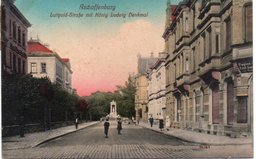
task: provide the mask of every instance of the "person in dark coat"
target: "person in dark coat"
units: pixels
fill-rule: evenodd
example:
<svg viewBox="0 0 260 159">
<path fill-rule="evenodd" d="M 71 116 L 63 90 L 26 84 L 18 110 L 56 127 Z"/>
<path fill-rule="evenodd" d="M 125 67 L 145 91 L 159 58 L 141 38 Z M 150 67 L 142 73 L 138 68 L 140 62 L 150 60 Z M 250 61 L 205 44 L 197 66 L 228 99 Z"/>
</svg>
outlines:
<svg viewBox="0 0 260 159">
<path fill-rule="evenodd" d="M 161 130 L 161 132 L 164 127 L 163 119 L 159 119 L 159 127 Z"/>
<path fill-rule="evenodd" d="M 152 116 L 149 118 L 149 121 L 152 128 L 153 124 L 154 120 Z"/>
<path fill-rule="evenodd" d="M 78 129 L 78 125 L 79 121 L 78 122 L 78 117 L 76 117 L 75 122 L 75 128 Z"/>
<path fill-rule="evenodd" d="M 108 131 L 110 124 L 108 121 L 108 120 L 107 118 L 104 124 L 104 132 L 106 136 L 104 137 L 108 138 Z"/>
<path fill-rule="evenodd" d="M 121 133 L 120 131 L 122 130 L 122 122 L 120 118 L 119 117 L 117 126 L 118 134 L 122 134 Z"/>
</svg>

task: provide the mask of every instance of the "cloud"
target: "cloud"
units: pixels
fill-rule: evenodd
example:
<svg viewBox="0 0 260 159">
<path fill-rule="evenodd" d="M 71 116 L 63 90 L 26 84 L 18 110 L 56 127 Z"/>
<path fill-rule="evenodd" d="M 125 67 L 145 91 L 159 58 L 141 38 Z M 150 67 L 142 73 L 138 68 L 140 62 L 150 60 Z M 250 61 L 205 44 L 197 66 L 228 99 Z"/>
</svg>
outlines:
<svg viewBox="0 0 260 159">
<path fill-rule="evenodd" d="M 163 31 L 163 27 L 158 27 L 147 21 L 142 20 L 133 21 L 124 23 L 116 30 L 113 28 L 103 27 L 106 29 L 101 33 L 90 32 L 87 27 L 81 27 L 75 28 L 75 26 L 71 25 L 54 29 L 47 34 L 40 35 L 42 40 L 50 44 L 51 48 L 55 48 L 61 57 L 66 57 L 70 58 L 73 72 L 73 87 L 77 89 L 80 95 L 87 95 L 91 92 L 98 90 L 105 91 L 114 90 L 116 85 L 122 85 L 127 79 L 129 72 L 136 72 L 137 68 L 137 55 L 139 52 L 143 56 L 149 56 L 151 52 L 157 53 L 163 50 L 164 43 L 161 37 Z"/>
</svg>

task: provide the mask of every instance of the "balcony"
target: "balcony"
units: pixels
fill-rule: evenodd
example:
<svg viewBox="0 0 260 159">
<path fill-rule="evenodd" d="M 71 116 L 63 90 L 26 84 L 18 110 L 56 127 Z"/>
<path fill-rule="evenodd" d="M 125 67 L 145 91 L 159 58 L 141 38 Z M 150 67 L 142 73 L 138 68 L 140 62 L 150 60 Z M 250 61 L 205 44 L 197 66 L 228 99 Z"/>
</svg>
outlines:
<svg viewBox="0 0 260 159">
<path fill-rule="evenodd" d="M 213 79 L 218 80 L 220 79 L 220 74 L 218 70 L 220 69 L 221 65 L 221 58 L 218 56 L 211 56 L 210 58 L 206 60 L 199 64 L 199 68 L 197 74 L 197 75 L 203 79 L 206 83 Z"/>
</svg>

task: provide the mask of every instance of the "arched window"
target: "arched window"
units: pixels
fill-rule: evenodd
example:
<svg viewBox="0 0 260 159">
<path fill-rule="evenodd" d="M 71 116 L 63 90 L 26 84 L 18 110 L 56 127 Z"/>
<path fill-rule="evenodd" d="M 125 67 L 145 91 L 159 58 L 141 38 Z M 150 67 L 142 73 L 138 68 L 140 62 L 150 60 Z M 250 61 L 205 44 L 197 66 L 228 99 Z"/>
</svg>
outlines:
<svg viewBox="0 0 260 159">
<path fill-rule="evenodd" d="M 245 5 L 244 8 L 244 25 L 245 37 L 245 41 L 248 42 L 252 42 L 253 38 L 253 29 L 252 22 L 253 24 L 252 17 L 253 19 L 252 15 L 253 17 L 252 12 L 252 3 L 249 3 Z"/>
</svg>

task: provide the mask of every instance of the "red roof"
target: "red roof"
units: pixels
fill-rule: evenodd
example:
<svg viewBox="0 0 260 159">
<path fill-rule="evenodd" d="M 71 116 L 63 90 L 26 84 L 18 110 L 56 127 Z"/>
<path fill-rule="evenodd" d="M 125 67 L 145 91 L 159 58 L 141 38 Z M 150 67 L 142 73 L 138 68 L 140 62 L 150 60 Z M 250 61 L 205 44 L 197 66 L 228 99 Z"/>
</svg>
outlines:
<svg viewBox="0 0 260 159">
<path fill-rule="evenodd" d="M 62 58 L 62 61 L 66 63 L 69 62 L 69 58 Z"/>
<path fill-rule="evenodd" d="M 28 53 L 39 52 L 49 53 L 53 53 L 53 51 L 49 49 L 45 46 L 39 42 L 35 41 L 29 41 L 27 47 L 27 51 Z"/>
</svg>

